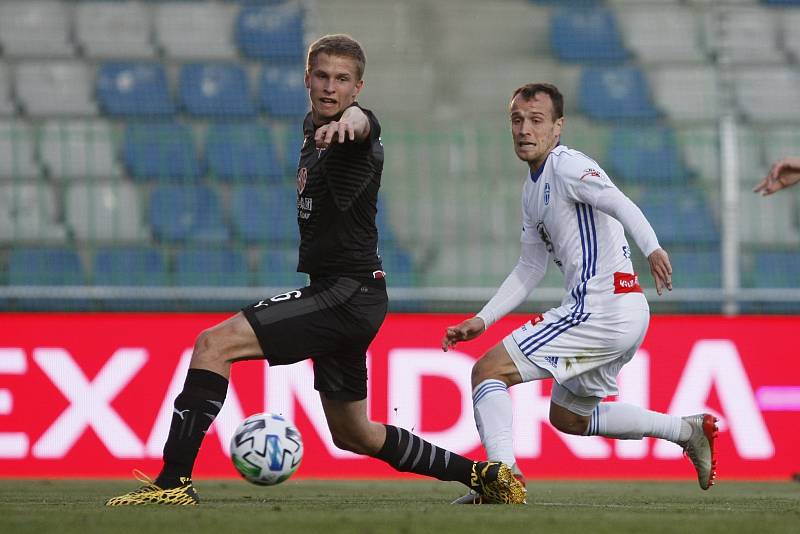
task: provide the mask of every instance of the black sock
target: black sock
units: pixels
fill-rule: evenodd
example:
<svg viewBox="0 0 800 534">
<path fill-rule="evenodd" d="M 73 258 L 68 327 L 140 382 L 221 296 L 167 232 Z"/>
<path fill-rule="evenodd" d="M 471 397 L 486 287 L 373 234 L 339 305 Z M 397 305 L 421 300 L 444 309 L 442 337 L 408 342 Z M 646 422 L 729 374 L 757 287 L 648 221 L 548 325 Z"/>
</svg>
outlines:
<svg viewBox="0 0 800 534">
<path fill-rule="evenodd" d="M 433 477 L 445 481 L 459 481 L 471 488 L 470 478 L 474 461 L 436 446 L 411 433 L 404 429 L 386 424 L 386 441 L 375 457 L 384 461 L 399 471 L 420 474 Z"/>
<path fill-rule="evenodd" d="M 202 369 L 189 369 L 182 392 L 176 397 L 169 433 L 163 452 L 164 465 L 155 483 L 162 488 L 179 487 L 181 477 L 190 478 L 199 449 L 206 432 L 221 409 L 225 399 L 229 380 L 214 372 Z"/>
</svg>

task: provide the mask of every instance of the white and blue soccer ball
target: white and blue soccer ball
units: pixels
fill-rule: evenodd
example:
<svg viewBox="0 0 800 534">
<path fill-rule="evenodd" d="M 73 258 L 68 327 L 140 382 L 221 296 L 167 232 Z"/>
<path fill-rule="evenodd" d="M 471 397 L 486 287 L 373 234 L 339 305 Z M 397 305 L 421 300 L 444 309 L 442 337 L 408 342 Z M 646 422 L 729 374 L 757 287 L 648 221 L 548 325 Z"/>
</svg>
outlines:
<svg viewBox="0 0 800 534">
<path fill-rule="evenodd" d="M 279 484 L 289 478 L 298 468 L 303 456 L 302 436 L 292 422 L 282 416 L 268 413 L 258 413 L 246 418 L 236 430 L 230 442 L 230 451 L 233 464 L 242 477 L 252 483 L 266 486 Z"/>
</svg>

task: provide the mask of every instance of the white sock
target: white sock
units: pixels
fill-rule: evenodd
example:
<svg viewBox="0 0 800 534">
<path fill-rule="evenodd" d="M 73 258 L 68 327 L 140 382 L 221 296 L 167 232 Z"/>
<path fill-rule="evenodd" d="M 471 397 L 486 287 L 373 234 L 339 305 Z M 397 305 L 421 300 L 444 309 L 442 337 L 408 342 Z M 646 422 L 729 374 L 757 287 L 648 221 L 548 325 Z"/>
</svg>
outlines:
<svg viewBox="0 0 800 534">
<path fill-rule="evenodd" d="M 475 419 L 477 428 L 489 460 L 500 461 L 510 466 L 516 464 L 513 449 L 513 436 L 512 432 L 513 416 L 511 399 L 505 383 L 499 380 L 488 379 L 483 381 L 474 388 L 472 393 Z"/>
<path fill-rule="evenodd" d="M 591 415 L 590 422 L 585 435 L 597 435 L 619 439 L 641 439 L 646 436 L 659 438 L 678 443 L 688 440 L 691 433 L 691 427 L 679 417 L 647 410 L 638 406 L 621 402 L 600 402 Z"/>
</svg>

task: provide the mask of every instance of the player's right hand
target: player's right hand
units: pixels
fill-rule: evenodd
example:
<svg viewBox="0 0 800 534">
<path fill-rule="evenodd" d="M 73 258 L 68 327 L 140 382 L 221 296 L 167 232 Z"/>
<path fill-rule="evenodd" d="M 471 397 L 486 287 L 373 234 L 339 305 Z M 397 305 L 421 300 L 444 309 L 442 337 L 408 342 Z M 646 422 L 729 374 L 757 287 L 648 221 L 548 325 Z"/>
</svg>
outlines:
<svg viewBox="0 0 800 534">
<path fill-rule="evenodd" d="M 455 347 L 458 342 L 471 340 L 477 337 L 485 331 L 486 327 L 482 318 L 476 316 L 466 320 L 457 325 L 447 327 L 445 335 L 441 343 L 442 350 L 446 352 L 451 348 Z"/>
<path fill-rule="evenodd" d="M 672 291 L 672 269 L 667 252 L 663 248 L 658 248 L 648 256 L 651 273 L 655 281 L 657 294 L 660 296 L 664 288 Z"/>
<path fill-rule="evenodd" d="M 775 163 L 766 177 L 753 188 L 754 192 L 767 196 L 780 190 L 800 182 L 800 157 L 787 157 Z"/>
</svg>

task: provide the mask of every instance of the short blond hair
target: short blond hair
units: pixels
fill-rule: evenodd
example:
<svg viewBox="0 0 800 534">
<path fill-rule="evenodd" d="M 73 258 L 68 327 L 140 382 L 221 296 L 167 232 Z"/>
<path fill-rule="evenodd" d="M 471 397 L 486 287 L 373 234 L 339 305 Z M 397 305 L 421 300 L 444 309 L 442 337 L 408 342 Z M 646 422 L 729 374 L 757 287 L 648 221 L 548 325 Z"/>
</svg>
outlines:
<svg viewBox="0 0 800 534">
<path fill-rule="evenodd" d="M 310 72 L 316 61 L 317 56 L 321 53 L 353 59 L 356 65 L 356 74 L 359 81 L 362 78 L 364 73 L 366 61 L 366 57 L 360 43 L 347 34 L 332 34 L 323 36 L 312 43 L 308 50 L 306 68 L 306 72 Z"/>
</svg>

